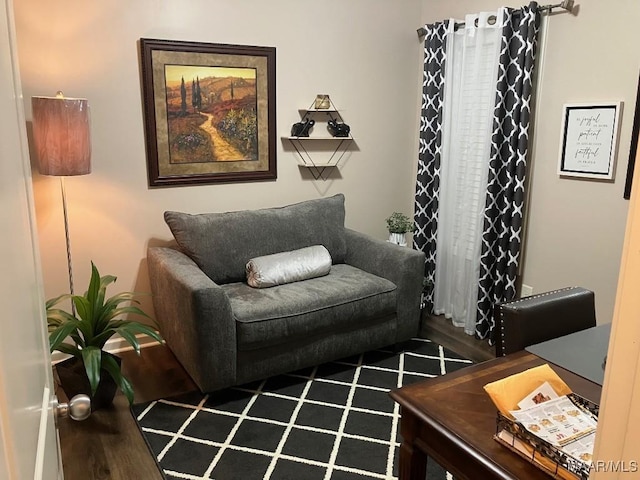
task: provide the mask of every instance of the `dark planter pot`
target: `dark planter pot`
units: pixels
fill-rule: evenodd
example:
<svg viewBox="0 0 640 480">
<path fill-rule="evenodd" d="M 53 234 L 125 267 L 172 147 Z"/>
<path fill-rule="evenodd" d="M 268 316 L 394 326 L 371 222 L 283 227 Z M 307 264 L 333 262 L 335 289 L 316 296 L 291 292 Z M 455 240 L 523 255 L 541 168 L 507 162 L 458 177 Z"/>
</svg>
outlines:
<svg viewBox="0 0 640 480">
<path fill-rule="evenodd" d="M 56 364 L 56 369 L 60 382 L 62 388 L 69 399 L 73 398 L 76 394 L 87 394 L 91 399 L 91 410 L 93 411 L 110 406 L 113 402 L 117 390 L 117 386 L 115 382 L 106 370 L 102 369 L 100 373 L 100 380 L 95 394 L 91 396 L 91 391 L 89 382 L 83 362 L 75 357 L 72 357 Z M 110 355 L 120 365 L 121 359 L 104 351 L 101 355 Z"/>
</svg>

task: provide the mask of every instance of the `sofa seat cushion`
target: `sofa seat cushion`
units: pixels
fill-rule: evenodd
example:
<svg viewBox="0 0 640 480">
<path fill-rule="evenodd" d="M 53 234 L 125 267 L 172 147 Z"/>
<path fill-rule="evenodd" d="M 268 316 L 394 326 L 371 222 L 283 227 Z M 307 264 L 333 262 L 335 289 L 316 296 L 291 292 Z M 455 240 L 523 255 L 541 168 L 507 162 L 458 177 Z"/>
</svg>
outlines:
<svg viewBox="0 0 640 480">
<path fill-rule="evenodd" d="M 255 289 L 242 282 L 226 284 L 221 286 L 229 298 L 236 323 L 238 349 L 246 351 L 273 346 L 304 337 L 357 329 L 361 325 L 369 324 L 396 311 L 396 284 L 346 264 L 338 264 L 333 266 L 329 274 L 325 276 L 263 289 Z"/>
</svg>

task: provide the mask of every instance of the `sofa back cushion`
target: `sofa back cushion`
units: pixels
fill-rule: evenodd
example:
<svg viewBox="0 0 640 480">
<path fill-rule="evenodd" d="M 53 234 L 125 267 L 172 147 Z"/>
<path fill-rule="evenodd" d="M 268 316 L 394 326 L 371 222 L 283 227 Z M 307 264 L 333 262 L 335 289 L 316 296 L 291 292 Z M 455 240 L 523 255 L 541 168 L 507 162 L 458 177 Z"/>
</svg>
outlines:
<svg viewBox="0 0 640 480">
<path fill-rule="evenodd" d="M 246 280 L 245 265 L 250 258 L 298 249 L 314 245 L 322 245 L 327 248 L 334 264 L 343 262 L 346 255 L 344 195 L 338 194 L 332 197 L 306 201 L 282 207 L 221 213 L 192 214 L 170 211 L 165 212 L 164 217 L 181 250 L 196 262 L 206 275 L 219 284 Z"/>
</svg>

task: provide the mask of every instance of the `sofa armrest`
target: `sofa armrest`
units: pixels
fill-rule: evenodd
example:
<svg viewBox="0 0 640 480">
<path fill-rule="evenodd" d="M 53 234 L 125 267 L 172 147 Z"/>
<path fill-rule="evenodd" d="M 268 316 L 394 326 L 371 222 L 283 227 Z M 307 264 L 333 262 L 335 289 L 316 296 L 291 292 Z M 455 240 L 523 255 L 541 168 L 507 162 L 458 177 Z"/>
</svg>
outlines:
<svg viewBox="0 0 640 480">
<path fill-rule="evenodd" d="M 417 251 L 410 248 L 398 246 L 346 228 L 347 253 L 345 263 L 356 267 L 373 274 L 391 280 L 397 287 L 397 305 L 398 325 L 396 342 L 407 340 L 418 333 L 420 322 L 420 305 L 423 286 L 425 256 L 423 252 Z"/>
<path fill-rule="evenodd" d="M 186 255 L 175 249 L 163 247 L 150 247 L 147 254 L 150 281 L 156 318 L 163 336 L 171 349 L 185 369 L 203 392 L 215 390 L 235 383 L 236 373 L 236 330 L 229 299 L 220 286 L 216 284 Z"/>
</svg>

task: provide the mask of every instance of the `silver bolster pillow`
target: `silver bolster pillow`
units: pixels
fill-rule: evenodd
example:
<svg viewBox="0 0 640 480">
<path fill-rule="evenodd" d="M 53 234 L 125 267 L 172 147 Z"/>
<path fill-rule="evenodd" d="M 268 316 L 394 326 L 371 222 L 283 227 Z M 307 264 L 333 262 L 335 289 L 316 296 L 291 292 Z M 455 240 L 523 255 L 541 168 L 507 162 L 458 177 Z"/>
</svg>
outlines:
<svg viewBox="0 0 640 480">
<path fill-rule="evenodd" d="M 264 288 L 327 275 L 330 271 L 332 260 L 328 250 L 321 244 L 296 250 L 258 257 L 250 259 L 246 265 L 247 283 L 253 288 Z"/>
</svg>

